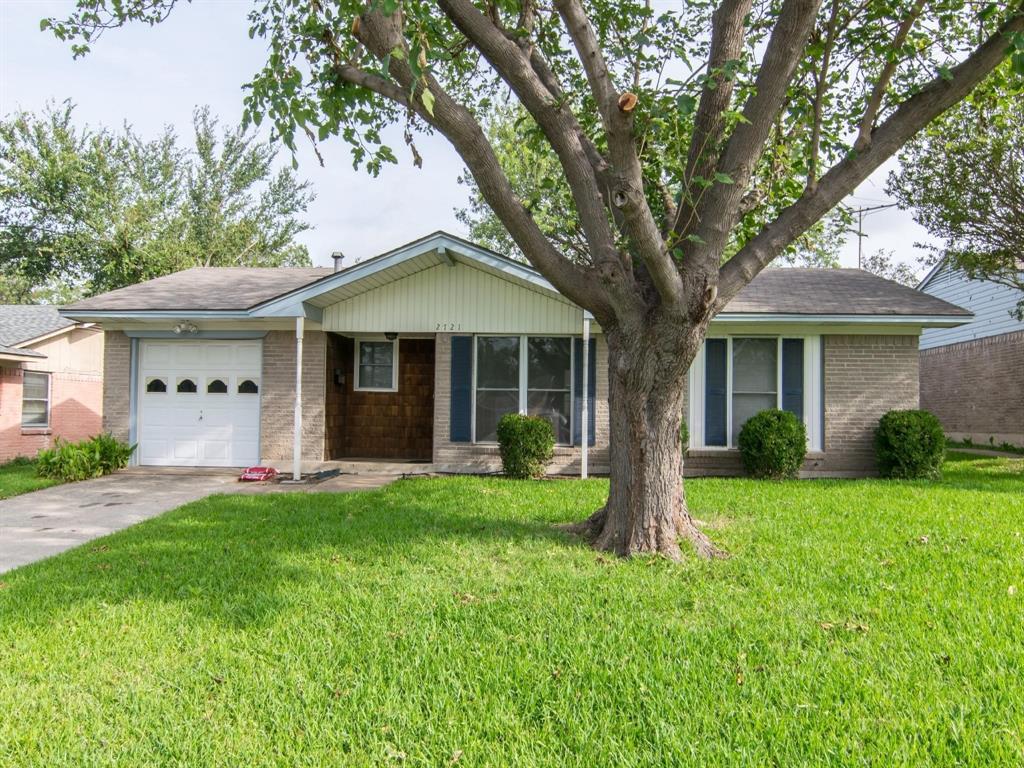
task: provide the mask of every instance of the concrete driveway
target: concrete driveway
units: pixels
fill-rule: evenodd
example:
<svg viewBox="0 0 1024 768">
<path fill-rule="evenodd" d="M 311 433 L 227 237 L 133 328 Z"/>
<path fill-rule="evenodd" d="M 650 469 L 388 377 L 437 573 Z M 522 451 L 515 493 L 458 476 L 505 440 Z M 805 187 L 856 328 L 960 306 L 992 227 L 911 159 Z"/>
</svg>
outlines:
<svg viewBox="0 0 1024 768">
<path fill-rule="evenodd" d="M 129 470 L 98 479 L 52 487 L 0 501 L 0 573 L 53 555 L 215 493 L 260 493 L 289 491 L 338 492 L 378 488 L 395 479 L 391 476 L 374 475 L 340 476 L 315 485 L 238 484 L 236 471 L 158 470 Z"/>
</svg>

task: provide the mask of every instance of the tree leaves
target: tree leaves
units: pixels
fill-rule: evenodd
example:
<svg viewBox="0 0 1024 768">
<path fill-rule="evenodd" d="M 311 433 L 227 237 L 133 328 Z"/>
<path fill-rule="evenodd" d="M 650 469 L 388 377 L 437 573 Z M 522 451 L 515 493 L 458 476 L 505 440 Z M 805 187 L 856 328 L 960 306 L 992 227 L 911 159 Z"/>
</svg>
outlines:
<svg viewBox="0 0 1024 768">
<path fill-rule="evenodd" d="M 16 113 L 0 123 L 0 261 L 5 279 L 0 287 L 7 301 L 43 299 L 66 301 L 78 295 L 112 289 L 192 266 L 309 264 L 308 254 L 293 238 L 310 226 L 300 218 L 312 198 L 307 184 L 299 182 L 291 171 L 275 169 L 276 150 L 241 128 L 221 128 L 205 108 L 194 114 L 195 151 L 183 148 L 177 135 L 170 130 L 149 141 L 127 128 L 120 133 L 74 126 L 72 104 L 66 103 L 39 114 Z"/>
</svg>

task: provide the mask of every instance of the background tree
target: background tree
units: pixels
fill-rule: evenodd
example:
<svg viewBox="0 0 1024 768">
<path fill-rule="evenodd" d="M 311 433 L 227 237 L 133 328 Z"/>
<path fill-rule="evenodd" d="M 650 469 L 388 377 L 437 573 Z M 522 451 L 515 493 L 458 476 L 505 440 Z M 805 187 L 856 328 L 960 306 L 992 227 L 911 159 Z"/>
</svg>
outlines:
<svg viewBox="0 0 1024 768">
<path fill-rule="evenodd" d="M 37 115 L 17 112 L 0 122 L 0 300 L 67 302 L 75 297 L 105 291 L 192 266 L 239 265 L 265 266 L 309 264 L 305 247 L 294 244 L 294 236 L 310 226 L 299 218 L 312 198 L 307 184 L 298 182 L 292 169 L 274 170 L 275 148 L 241 128 L 220 129 L 205 107 L 194 114 L 194 150 L 184 148 L 175 133 L 167 128 L 156 140 L 144 141 L 127 125 L 119 132 L 74 127 L 72 105 L 68 102 Z"/>
<path fill-rule="evenodd" d="M 874 274 L 910 287 L 916 286 L 919 281 L 918 273 L 909 265 L 896 259 L 895 252 L 891 250 L 879 249 L 874 253 L 864 258 L 862 262 L 863 269 Z"/>
<path fill-rule="evenodd" d="M 604 333 L 609 354 L 610 482 L 607 504 L 578 528 L 598 547 L 624 554 L 656 551 L 677 559 L 682 536 L 708 557 L 718 551 L 690 519 L 683 492 L 679 433 L 687 374 L 712 319 L 756 274 L 779 256 L 921 129 L 972 91 L 1012 50 L 1015 66 L 1024 71 L 1024 16 L 1020 0 L 1000 5 L 951 0 L 727 0 L 687 0 L 664 12 L 638 0 L 436 0 L 262 0 L 250 10 L 251 33 L 269 43 L 268 63 L 248 86 L 247 111 L 254 122 L 269 118 L 285 143 L 340 135 L 372 173 L 395 158 L 382 129 L 404 123 L 410 145 L 418 129 L 438 132 L 450 141 L 473 176 L 480 193 L 525 257 L 567 298 L 593 313 Z M 523 150 L 553 152 L 587 247 L 578 255 L 548 237 L 512 183 L 482 125 L 505 93 L 533 120 L 517 134 Z M 105 30 L 133 21 L 158 23 L 172 11 L 176 0 L 80 0 L 70 19 L 46 22 L 81 55 Z"/>
<path fill-rule="evenodd" d="M 944 256 L 971 278 L 991 280 L 1022 292 L 1015 315 L 1024 320 L 1024 94 L 1017 79 L 1005 65 L 981 88 L 918 136 L 900 152 L 901 169 L 889 175 L 887 190 L 929 233 L 943 242 L 941 247 L 930 249 L 929 264 Z"/>
</svg>

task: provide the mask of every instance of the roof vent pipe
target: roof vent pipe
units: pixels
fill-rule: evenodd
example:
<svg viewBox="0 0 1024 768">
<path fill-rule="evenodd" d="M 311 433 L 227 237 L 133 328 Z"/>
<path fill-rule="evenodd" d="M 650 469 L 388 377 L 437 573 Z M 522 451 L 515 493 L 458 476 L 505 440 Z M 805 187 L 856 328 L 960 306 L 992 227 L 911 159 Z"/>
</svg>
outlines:
<svg viewBox="0 0 1024 768">
<path fill-rule="evenodd" d="M 334 272 L 338 272 L 341 270 L 344 257 L 344 253 L 340 251 L 336 251 L 332 253 L 332 258 L 334 262 Z"/>
</svg>

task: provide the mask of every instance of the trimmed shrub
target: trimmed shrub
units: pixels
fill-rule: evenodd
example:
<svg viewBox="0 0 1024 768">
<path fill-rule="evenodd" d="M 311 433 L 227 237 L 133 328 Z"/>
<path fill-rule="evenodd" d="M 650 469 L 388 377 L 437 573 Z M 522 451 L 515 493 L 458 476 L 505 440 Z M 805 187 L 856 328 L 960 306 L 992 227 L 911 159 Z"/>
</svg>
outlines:
<svg viewBox="0 0 1024 768">
<path fill-rule="evenodd" d="M 926 410 L 894 410 L 883 415 L 875 432 L 874 444 L 879 472 L 883 477 L 903 479 L 936 478 L 940 476 L 942 463 L 945 457 L 946 443 L 944 432 L 937 418 Z"/>
<path fill-rule="evenodd" d="M 549 422 L 543 418 L 511 413 L 501 417 L 497 426 L 497 433 L 504 474 L 511 478 L 523 479 L 543 477 L 545 469 L 553 454 L 555 439 L 553 428 Z"/>
<path fill-rule="evenodd" d="M 37 474 L 44 477 L 54 478 L 66 482 L 76 481 L 103 476 L 126 466 L 134 448 L 117 440 L 109 434 L 101 434 L 77 443 L 69 443 L 57 437 L 52 448 L 41 450 L 37 457 Z"/>
<path fill-rule="evenodd" d="M 680 428 L 680 441 L 681 447 L 684 452 L 688 449 L 689 439 L 689 435 L 688 426 L 685 420 L 682 420 Z"/>
<path fill-rule="evenodd" d="M 740 431 L 738 443 L 743 464 L 748 474 L 758 478 L 783 479 L 796 477 L 806 454 L 806 430 L 803 422 L 790 412 L 777 409 L 769 409 L 760 412 L 746 421 Z"/>
</svg>

